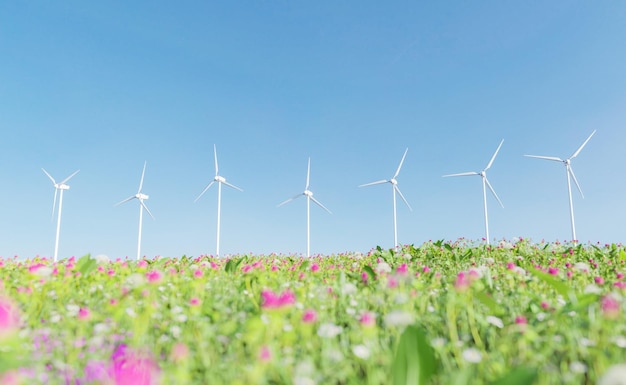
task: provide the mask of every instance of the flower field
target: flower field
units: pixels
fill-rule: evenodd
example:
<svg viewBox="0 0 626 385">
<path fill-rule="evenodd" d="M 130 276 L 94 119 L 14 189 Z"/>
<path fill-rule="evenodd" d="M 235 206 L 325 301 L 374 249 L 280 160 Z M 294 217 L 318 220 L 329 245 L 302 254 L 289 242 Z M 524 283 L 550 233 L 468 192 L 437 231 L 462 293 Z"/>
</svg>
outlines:
<svg viewBox="0 0 626 385">
<path fill-rule="evenodd" d="M 57 263 L 44 259 L 0 259 L 0 384 L 138 384 L 529 384 L 622 384 L 626 375 L 626 322 L 624 304 L 626 250 L 623 246 L 541 243 L 518 240 L 491 246 L 460 240 L 453 242 L 429 242 L 418 247 L 404 246 L 400 251 L 376 249 L 366 255 L 354 253 L 306 258 L 291 256 L 240 256 L 222 260 L 209 257 L 142 260 L 111 260 L 103 256 L 64 260 Z"/>
</svg>

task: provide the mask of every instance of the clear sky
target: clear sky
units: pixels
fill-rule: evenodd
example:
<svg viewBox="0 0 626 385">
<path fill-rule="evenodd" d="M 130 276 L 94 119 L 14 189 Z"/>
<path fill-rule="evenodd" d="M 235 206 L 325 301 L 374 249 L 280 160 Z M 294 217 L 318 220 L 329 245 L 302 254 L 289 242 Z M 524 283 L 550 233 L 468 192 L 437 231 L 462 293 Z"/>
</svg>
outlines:
<svg viewBox="0 0 626 385">
<path fill-rule="evenodd" d="M 277 209 L 277 204 L 304 190 L 307 160 L 311 156 L 311 191 L 333 214 L 311 206 L 311 252 L 324 254 L 393 246 L 391 185 L 356 188 L 360 184 L 392 177 L 405 149 L 409 149 L 397 182 L 414 211 L 398 201 L 398 236 L 400 243 L 417 245 L 429 240 L 479 239 L 484 235 L 482 189 L 479 177 L 441 178 L 445 174 L 482 170 L 500 142 L 505 141 L 488 175 L 505 208 L 488 196 L 491 237 L 497 239 L 521 237 L 550 241 L 571 239 L 565 168 L 561 164 L 522 157 L 527 154 L 569 157 L 594 129 L 598 131 L 572 164 L 586 198 L 573 195 L 578 237 L 581 242 L 626 242 L 626 1 L 548 1 L 457 1 L 437 2 L 415 1 L 174 1 L 34 1 L 0 2 L 0 180 L 0 256 L 52 256 L 56 221 L 50 220 L 54 189 L 41 166 L 59 180 L 80 169 L 64 196 L 59 253 L 61 257 L 104 254 L 114 257 L 135 256 L 139 213 L 136 200 L 114 208 L 115 203 L 136 192 L 144 160 L 147 165 L 143 192 L 150 196 L 146 203 L 157 220 L 144 216 L 142 252 L 149 257 L 205 254 L 215 252 L 217 191 L 213 186 L 195 205 L 193 201 L 214 176 L 213 145 L 217 146 L 221 175 L 245 191 L 222 189 L 221 254 L 305 252 L 306 206 L 303 197 Z"/>
</svg>

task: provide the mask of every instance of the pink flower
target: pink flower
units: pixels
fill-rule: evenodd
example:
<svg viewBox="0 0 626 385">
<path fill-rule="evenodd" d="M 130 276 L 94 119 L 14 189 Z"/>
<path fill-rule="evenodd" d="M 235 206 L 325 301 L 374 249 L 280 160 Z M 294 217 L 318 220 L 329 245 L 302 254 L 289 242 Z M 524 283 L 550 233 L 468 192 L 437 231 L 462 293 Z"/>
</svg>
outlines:
<svg viewBox="0 0 626 385">
<path fill-rule="evenodd" d="M 79 310 L 78 315 L 78 319 L 83 320 L 87 320 L 91 318 L 91 313 L 88 308 L 83 308 L 82 306 Z"/>
<path fill-rule="evenodd" d="M 605 283 L 604 278 L 600 276 L 596 276 L 594 279 L 595 283 L 599 285 L 603 285 Z"/>
<path fill-rule="evenodd" d="M 180 342 L 178 342 L 174 344 L 170 353 L 170 357 L 171 361 L 176 362 L 180 362 L 185 360 L 189 357 L 190 353 L 189 347 L 185 344 Z"/>
<path fill-rule="evenodd" d="M 620 303 L 616 298 L 609 294 L 604 296 L 601 300 L 601 306 L 604 317 L 611 319 L 615 319 L 619 317 L 620 311 Z"/>
<path fill-rule="evenodd" d="M 403 275 L 407 273 L 408 271 L 408 265 L 405 263 L 401 264 L 396 270 L 397 273 Z"/>
<path fill-rule="evenodd" d="M 203 276 L 203 271 L 200 269 L 196 269 L 198 270 L 195 270 L 193 274 L 195 276 L 193 277 L 199 278 Z"/>
<path fill-rule="evenodd" d="M 22 381 L 23 377 L 20 375 L 18 371 L 14 370 L 11 370 L 4 373 L 0 374 L 0 383 L 4 385 L 19 385 L 25 383 Z"/>
<path fill-rule="evenodd" d="M 313 263 L 310 268 L 312 272 L 317 272 L 320 268 L 318 264 L 317 263 Z"/>
<path fill-rule="evenodd" d="M 275 265 L 272 265 L 271 270 L 271 271 L 275 272 L 273 271 L 278 271 L 279 269 L 279 267 Z"/>
<path fill-rule="evenodd" d="M 365 312 L 360 316 L 359 321 L 363 327 L 371 327 L 375 326 L 376 318 L 374 313 L 369 312 Z"/>
<path fill-rule="evenodd" d="M 45 265 L 41 263 L 38 263 L 30 265 L 28 269 L 29 273 L 34 273 L 40 268 L 45 266 Z"/>
<path fill-rule="evenodd" d="M 259 352 L 259 360 L 262 362 L 267 362 L 271 361 L 272 357 L 272 355 L 270 349 L 265 345 L 263 346 L 262 346 Z"/>
<path fill-rule="evenodd" d="M 422 273 L 427 273 L 431 271 L 431 269 L 427 266 L 425 266 L 422 271 L 424 272 Z"/>
<path fill-rule="evenodd" d="M 461 292 L 466 291 L 469 287 L 471 282 L 468 276 L 464 271 L 458 273 L 454 286 L 457 291 Z"/>
<path fill-rule="evenodd" d="M 111 357 L 111 364 L 108 369 L 108 377 L 113 380 L 115 385 L 154 385 L 158 384 L 159 368 L 155 362 L 145 354 L 141 354 L 128 348 L 125 344 L 120 344 Z"/>
<path fill-rule="evenodd" d="M 143 260 L 140 260 L 137 264 L 138 267 L 143 268 L 147 267 L 148 266 L 148 262 L 146 260 L 142 259 Z"/>
<path fill-rule="evenodd" d="M 361 275 L 362 282 L 365 284 L 367 284 L 369 277 L 369 275 L 365 272 L 364 271 Z"/>
<path fill-rule="evenodd" d="M 279 308 L 286 306 L 293 305 L 295 302 L 295 294 L 288 289 L 279 295 L 268 289 L 266 289 L 261 292 L 262 301 L 261 306 L 268 309 Z"/>
<path fill-rule="evenodd" d="M 526 325 L 528 322 L 525 316 L 522 315 L 518 315 L 515 319 L 515 323 L 519 325 Z"/>
<path fill-rule="evenodd" d="M 550 267 L 548 270 L 548 273 L 551 275 L 558 275 L 559 271 L 559 269 L 554 267 Z"/>
<path fill-rule="evenodd" d="M 301 320 L 305 323 L 312 323 L 316 322 L 317 318 L 317 314 L 315 310 L 311 309 L 306 309 Z"/>
<path fill-rule="evenodd" d="M 0 338 L 8 335 L 18 330 L 20 322 L 20 315 L 18 307 L 14 303 L 13 301 L 7 298 L 0 298 Z"/>
<path fill-rule="evenodd" d="M 389 277 L 388 282 L 387 284 L 388 288 L 394 288 L 398 287 L 398 282 L 397 278 L 393 277 Z"/>
<path fill-rule="evenodd" d="M 145 275 L 149 283 L 151 283 L 155 284 L 160 282 L 162 278 L 162 274 L 157 270 L 153 270 L 153 271 L 146 272 L 146 274 Z"/>
<path fill-rule="evenodd" d="M 241 270 L 242 270 L 242 272 L 246 273 L 252 270 L 254 268 L 251 265 L 247 264 L 243 266 Z"/>
<path fill-rule="evenodd" d="M 196 306 L 200 305 L 200 300 L 198 298 L 194 297 L 192 297 L 189 302 L 190 305 L 192 306 Z"/>
</svg>

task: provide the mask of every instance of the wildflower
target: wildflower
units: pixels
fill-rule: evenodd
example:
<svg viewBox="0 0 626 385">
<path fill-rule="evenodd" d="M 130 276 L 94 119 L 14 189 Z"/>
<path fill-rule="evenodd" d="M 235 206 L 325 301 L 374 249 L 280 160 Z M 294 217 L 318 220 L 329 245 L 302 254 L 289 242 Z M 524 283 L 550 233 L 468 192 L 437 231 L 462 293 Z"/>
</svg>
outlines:
<svg viewBox="0 0 626 385">
<path fill-rule="evenodd" d="M 340 334 L 343 330 L 344 329 L 340 326 L 336 325 L 332 323 L 324 323 L 319 326 L 318 330 L 317 335 L 323 338 L 333 338 Z"/>
<path fill-rule="evenodd" d="M 8 335 L 18 330 L 20 321 L 20 317 L 18 308 L 13 302 L 13 301 L 7 298 L 0 298 L 0 338 Z"/>
<path fill-rule="evenodd" d="M 162 278 L 162 274 L 157 270 L 152 270 L 154 271 L 147 272 L 145 275 L 148 282 L 153 284 L 160 283 L 160 282 Z"/>
<path fill-rule="evenodd" d="M 617 364 L 608 368 L 605 372 L 599 379 L 597 382 L 597 385 L 626 385 L 626 364 Z"/>
<path fill-rule="evenodd" d="M 551 275 L 558 275 L 559 271 L 559 269 L 554 267 L 550 267 L 548 270 L 548 273 Z"/>
<path fill-rule="evenodd" d="M 145 354 L 141 354 L 128 348 L 125 344 L 120 344 L 114 352 L 111 358 L 111 364 L 108 369 L 109 378 L 113 380 L 115 385 L 154 385 L 158 383 L 158 377 L 159 369 L 156 363 Z"/>
<path fill-rule="evenodd" d="M 401 275 L 403 275 L 407 273 L 408 271 L 408 267 L 406 263 L 401 264 L 403 265 L 398 266 L 398 268 L 396 270 L 397 273 Z"/>
<path fill-rule="evenodd" d="M 594 279 L 595 283 L 599 285 L 603 285 L 605 281 L 603 277 L 599 276 L 596 276 Z"/>
<path fill-rule="evenodd" d="M 0 383 L 4 385 L 19 385 L 24 383 L 23 380 L 22 382 L 23 378 L 16 370 L 11 370 L 4 373 L 0 374 Z"/>
<path fill-rule="evenodd" d="M 313 263 L 310 268 L 312 272 L 317 272 L 320 268 L 318 264 L 317 263 Z"/>
<path fill-rule="evenodd" d="M 501 329 L 504 325 L 502 319 L 499 318 L 494 316 L 487 316 L 486 319 L 486 321 L 490 324 L 495 326 Z"/>
<path fill-rule="evenodd" d="M 295 304 L 295 294 L 288 289 L 279 295 L 268 289 L 266 289 L 261 292 L 262 301 L 261 306 L 268 309 L 275 308 L 280 308 L 286 306 Z"/>
<path fill-rule="evenodd" d="M 304 313 L 302 319 L 303 322 L 306 323 L 314 323 L 317 319 L 317 313 L 312 309 L 307 309 Z"/>
<path fill-rule="evenodd" d="M 189 347 L 185 344 L 181 342 L 178 342 L 174 344 L 170 353 L 170 360 L 174 362 L 180 362 L 185 360 L 190 356 L 190 352 Z"/>
<path fill-rule="evenodd" d="M 414 318 L 412 314 L 404 311 L 393 311 L 387 314 L 386 314 L 384 318 L 384 322 L 386 326 L 396 326 L 401 327 L 409 325 L 414 322 Z"/>
<path fill-rule="evenodd" d="M 382 261 L 380 262 L 379 262 L 375 269 L 377 273 L 390 273 L 391 271 L 391 267 L 386 262 Z"/>
<path fill-rule="evenodd" d="M 609 294 L 605 296 L 601 299 L 601 306 L 603 314 L 606 318 L 611 319 L 615 319 L 619 316 L 620 310 L 620 304 L 618 300 L 613 296 Z"/>
<path fill-rule="evenodd" d="M 200 269 L 196 269 L 193 274 L 195 278 L 199 278 L 203 276 L 203 271 Z"/>
<path fill-rule="evenodd" d="M 482 361 L 482 353 L 478 350 L 474 348 L 467 348 L 469 349 L 465 349 L 462 353 L 462 356 L 465 361 L 469 363 L 478 363 Z"/>
<path fill-rule="evenodd" d="M 259 360 L 262 362 L 267 362 L 271 361 L 272 357 L 272 355 L 270 349 L 265 345 L 261 347 L 259 353 Z"/>
<path fill-rule="evenodd" d="M 462 271 L 458 273 L 454 286 L 457 291 L 462 292 L 466 291 L 469 287 L 471 282 L 470 279 L 466 273 Z"/>
<path fill-rule="evenodd" d="M 89 309 L 81 307 L 78 312 L 78 319 L 83 320 L 87 320 L 91 318 L 91 313 Z"/>
<path fill-rule="evenodd" d="M 192 306 L 196 306 L 200 305 L 200 301 L 197 297 L 193 297 L 189 300 L 189 304 Z"/>
<path fill-rule="evenodd" d="M 353 354 L 359 358 L 363 359 L 367 359 L 370 355 L 370 351 L 368 347 L 362 344 L 359 344 L 354 346 L 353 345 L 352 350 Z"/>
<path fill-rule="evenodd" d="M 144 268 L 148 266 L 148 262 L 144 259 L 143 259 L 138 262 L 137 261 L 137 266 L 141 268 Z"/>
<path fill-rule="evenodd" d="M 569 368 L 572 373 L 576 373 L 578 374 L 587 372 L 587 365 L 581 362 L 577 361 L 574 361 L 570 363 Z"/>
<path fill-rule="evenodd" d="M 376 321 L 375 318 L 375 314 L 370 312 L 365 312 L 360 316 L 359 321 L 362 326 L 369 327 L 375 326 Z"/>
</svg>

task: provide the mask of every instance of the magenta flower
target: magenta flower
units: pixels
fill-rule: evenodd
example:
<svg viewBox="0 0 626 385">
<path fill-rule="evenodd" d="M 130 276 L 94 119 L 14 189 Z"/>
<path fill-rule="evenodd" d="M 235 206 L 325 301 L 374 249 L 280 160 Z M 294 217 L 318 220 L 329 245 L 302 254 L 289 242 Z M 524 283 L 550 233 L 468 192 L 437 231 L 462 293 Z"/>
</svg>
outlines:
<svg viewBox="0 0 626 385">
<path fill-rule="evenodd" d="M 19 328 L 20 320 L 20 315 L 18 307 L 14 303 L 13 301 L 8 298 L 0 298 L 0 338 L 6 336 L 15 332 Z"/>
<path fill-rule="evenodd" d="M 196 297 L 192 297 L 189 302 L 190 305 L 192 306 L 196 306 L 200 305 L 200 300 Z"/>
<path fill-rule="evenodd" d="M 317 263 L 313 263 L 310 268 L 312 272 L 315 272 L 319 270 L 320 268 L 318 264 Z"/>
<path fill-rule="evenodd" d="M 200 269 L 196 269 L 198 270 L 195 270 L 193 274 L 195 276 L 193 277 L 199 278 L 203 276 L 203 271 Z"/>
<path fill-rule="evenodd" d="M 146 260 L 142 259 L 143 260 L 140 260 L 137 264 L 138 267 L 143 268 L 147 267 L 148 266 L 148 262 Z"/>
<path fill-rule="evenodd" d="M 399 274 L 403 275 L 407 273 L 408 271 L 408 265 L 405 263 L 403 263 L 403 264 L 397 267 L 396 272 Z"/>
<path fill-rule="evenodd" d="M 262 362 L 268 362 L 272 359 L 272 355 L 270 349 L 265 345 L 263 346 L 262 346 L 259 352 L 259 360 Z"/>
<path fill-rule="evenodd" d="M 594 279 L 595 283 L 599 285 L 603 285 L 605 282 L 604 278 L 600 276 L 596 276 Z"/>
<path fill-rule="evenodd" d="M 91 315 L 90 309 L 81 307 L 79 310 L 78 315 L 78 319 L 82 320 L 86 320 L 90 319 Z"/>
<path fill-rule="evenodd" d="M 145 275 L 149 283 L 151 283 L 155 284 L 160 282 L 162 278 L 162 274 L 157 270 L 152 270 L 154 271 L 147 272 Z"/>
<path fill-rule="evenodd" d="M 295 302 L 295 294 L 288 289 L 279 295 L 268 289 L 266 289 L 261 292 L 262 301 L 261 306 L 264 308 L 269 309 L 280 308 L 286 306 L 293 305 Z"/>
<path fill-rule="evenodd" d="M 363 327 L 371 327 L 375 326 L 376 320 L 375 314 L 370 312 L 364 312 L 360 317 L 359 321 Z"/>
<path fill-rule="evenodd" d="M 113 380 L 115 385 L 153 385 L 158 384 L 159 369 L 156 363 L 146 355 L 137 352 L 130 349 L 124 344 L 120 344 L 111 357 L 111 364 L 108 369 L 108 377 Z"/>
<path fill-rule="evenodd" d="M 548 273 L 551 275 L 558 275 L 559 271 L 559 269 L 554 267 L 550 267 L 548 270 Z"/>
<path fill-rule="evenodd" d="M 317 314 L 315 310 L 313 309 L 306 309 L 301 320 L 305 323 L 312 323 L 316 322 L 317 318 Z"/>
<path fill-rule="evenodd" d="M 618 300 L 613 296 L 609 294 L 604 296 L 601 300 L 601 306 L 604 317 L 610 319 L 615 319 L 619 317 L 620 311 L 620 304 Z"/>
<path fill-rule="evenodd" d="M 469 276 L 464 271 L 458 273 L 454 286 L 457 291 L 461 292 L 466 291 L 469 287 L 471 282 Z"/>
</svg>

